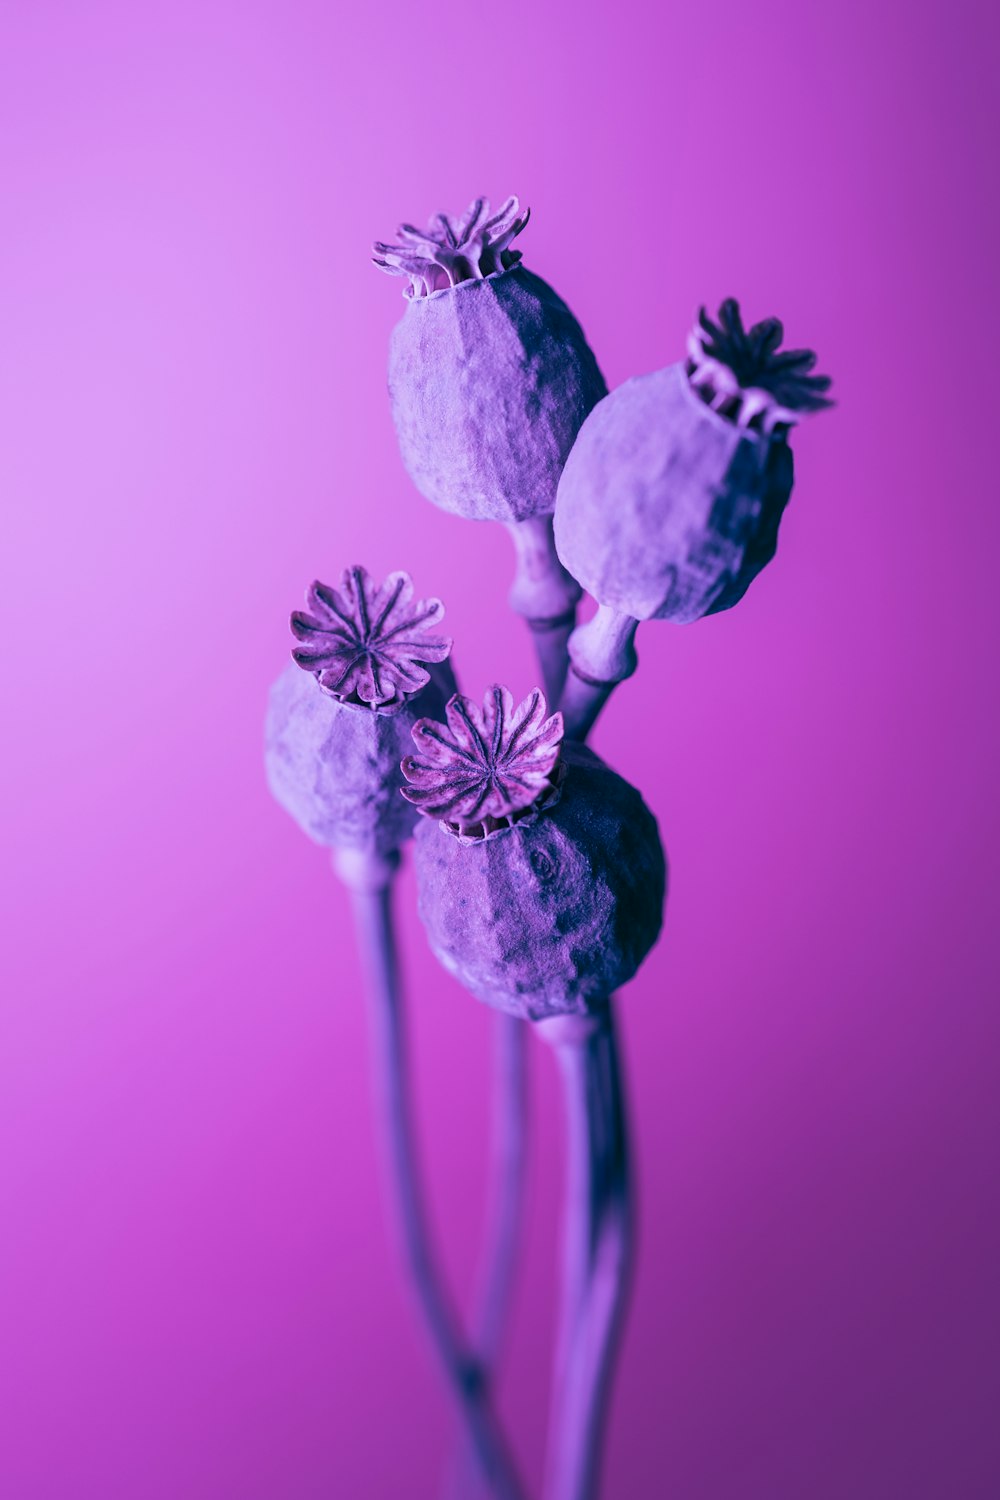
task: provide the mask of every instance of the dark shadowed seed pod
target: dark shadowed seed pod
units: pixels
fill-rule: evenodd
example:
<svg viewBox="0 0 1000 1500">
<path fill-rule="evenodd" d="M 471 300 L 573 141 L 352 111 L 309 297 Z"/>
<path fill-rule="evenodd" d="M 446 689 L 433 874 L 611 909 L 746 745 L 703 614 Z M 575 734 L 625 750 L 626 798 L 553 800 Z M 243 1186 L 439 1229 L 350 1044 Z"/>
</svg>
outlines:
<svg viewBox="0 0 1000 1500">
<path fill-rule="evenodd" d="M 601 606 L 593 621 L 576 631 L 568 648 L 577 678 L 596 683 L 619 681 L 635 667 L 632 639 L 637 621 L 656 618 L 685 624 L 735 605 L 776 551 L 779 523 L 792 489 L 793 463 L 787 435 L 804 414 L 828 406 L 829 378 L 811 373 L 816 357 L 808 350 L 779 351 L 783 325 L 772 318 L 744 330 L 736 301 L 724 301 L 716 324 L 703 311 L 689 341 L 687 361 L 626 382 L 597 406 L 582 427 L 560 480 L 554 523 L 556 547 L 563 564 Z M 567 722 L 571 734 L 587 730 L 571 705 Z"/>
<path fill-rule="evenodd" d="M 548 284 L 519 265 L 520 253 L 508 247 L 529 219 L 512 197 L 491 217 L 488 201 L 480 197 L 460 220 L 437 214 L 425 231 L 402 224 L 395 244 L 375 243 L 374 260 L 384 271 L 409 278 L 407 310 L 391 336 L 388 389 L 404 464 L 420 493 L 444 509 L 471 518 L 513 523 L 551 513 L 563 464 L 586 413 L 606 394 L 606 385 L 577 320 Z"/>
<path fill-rule="evenodd" d="M 809 374 L 816 357 L 809 351 L 778 352 L 782 323 L 771 318 L 744 332 L 736 301 L 723 302 L 717 325 L 703 312 L 690 340 L 688 361 L 627 381 L 596 408 L 581 431 L 562 475 L 554 523 L 560 560 L 598 601 L 636 619 L 663 618 L 683 624 L 735 604 L 775 551 L 778 525 L 792 488 L 793 470 L 787 431 L 803 414 L 828 405 L 828 378 Z"/>
<path fill-rule="evenodd" d="M 451 641 L 432 632 L 445 613 L 439 600 L 413 602 L 413 586 L 407 574 L 397 571 L 377 588 L 362 567 L 345 571 L 339 591 L 317 582 L 307 591 L 307 611 L 292 614 L 293 661 L 272 687 L 266 723 L 265 766 L 272 794 L 313 840 L 341 851 L 354 851 L 374 859 L 391 860 L 412 832 L 418 817 L 401 796 L 400 758 L 412 747 L 411 728 L 422 715 L 439 712 L 456 687 L 448 660 Z"/>
<path fill-rule="evenodd" d="M 415 858 L 422 919 L 437 957 L 475 996 L 501 1010 L 531 1020 L 603 1010 L 611 993 L 631 978 L 657 938 L 662 922 L 666 867 L 656 822 L 637 791 L 584 747 L 560 743 L 561 717 L 546 718 L 545 700 L 537 690 L 516 709 L 508 691 L 495 686 L 487 691 L 483 709 L 457 694 L 447 706 L 446 725 L 424 719 L 412 730 L 417 752 L 402 762 L 409 785 L 402 794 L 427 818 L 416 830 Z"/>
</svg>

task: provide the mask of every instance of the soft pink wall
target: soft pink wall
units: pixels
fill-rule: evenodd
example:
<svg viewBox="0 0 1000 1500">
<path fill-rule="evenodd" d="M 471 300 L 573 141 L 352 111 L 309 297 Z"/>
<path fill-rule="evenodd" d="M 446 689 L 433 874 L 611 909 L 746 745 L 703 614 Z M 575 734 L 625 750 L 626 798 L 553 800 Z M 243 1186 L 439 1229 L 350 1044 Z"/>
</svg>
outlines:
<svg viewBox="0 0 1000 1500">
<path fill-rule="evenodd" d="M 400 291 L 367 265 L 367 243 L 404 217 L 516 190 L 535 212 L 523 249 L 581 317 L 611 383 L 676 358 L 696 304 L 735 292 L 752 318 L 777 311 L 836 378 L 839 406 L 796 440 L 799 480 L 777 560 L 736 612 L 688 629 L 645 627 L 639 674 L 612 704 L 595 744 L 647 794 L 667 837 L 674 876 L 665 939 L 623 1001 L 642 1186 L 642 1258 L 610 1438 L 608 1495 L 706 1500 L 985 1500 L 998 1494 L 996 1215 L 997 559 L 996 35 L 990 7 L 958 3 L 685 3 L 441 5 L 6 3 L 0 18 L 0 482 L 3 498 L 5 966 L 2 1012 L 0 1491 L 16 1500 L 269 1500 L 433 1495 L 450 1428 L 386 1244 L 370 1124 L 363 1017 L 344 901 L 325 861 L 266 796 L 260 747 L 264 692 L 287 652 L 286 618 L 308 580 L 358 558 L 375 570 L 404 566 L 447 603 L 464 685 L 532 685 L 530 649 L 504 608 L 510 561 L 502 534 L 440 515 L 413 494 L 397 458 L 384 392 L 385 347 Z M 480 1216 L 489 1019 L 427 956 L 407 876 L 405 934 L 414 990 L 422 1120 L 440 1223 L 459 1287 L 469 1288 Z M 556 1076 L 539 1054 L 530 1240 L 503 1400 L 529 1473 L 540 1469 L 562 1155 Z"/>
</svg>

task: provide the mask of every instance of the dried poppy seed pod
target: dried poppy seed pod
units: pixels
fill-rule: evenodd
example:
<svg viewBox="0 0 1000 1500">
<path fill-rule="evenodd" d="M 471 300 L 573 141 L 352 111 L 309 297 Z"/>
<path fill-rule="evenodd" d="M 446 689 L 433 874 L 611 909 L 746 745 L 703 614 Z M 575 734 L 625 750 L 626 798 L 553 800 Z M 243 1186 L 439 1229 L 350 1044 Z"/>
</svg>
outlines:
<svg viewBox="0 0 1000 1500">
<path fill-rule="evenodd" d="M 637 791 L 581 745 L 560 745 L 561 715 L 546 718 L 545 700 L 537 690 L 516 709 L 508 691 L 495 686 L 487 691 L 483 709 L 456 695 L 446 707 L 447 725 L 423 719 L 412 731 L 417 751 L 402 763 L 409 785 L 402 794 L 426 816 L 415 834 L 415 858 L 421 915 L 437 957 L 476 997 L 509 1014 L 532 1020 L 604 1010 L 610 993 L 633 976 L 661 930 L 666 868 L 656 823 Z"/>
<path fill-rule="evenodd" d="M 596 618 L 573 635 L 569 650 L 577 680 L 609 684 L 623 679 L 636 666 L 632 640 L 637 622 L 655 617 L 684 624 L 735 605 L 775 552 L 779 522 L 792 490 L 793 467 L 787 432 L 804 414 L 828 406 L 829 378 L 810 374 L 816 358 L 809 350 L 778 352 L 784 330 L 776 318 L 744 330 L 736 301 L 723 302 L 717 325 L 703 311 L 690 338 L 687 361 L 625 382 L 593 411 L 581 430 L 561 477 L 554 521 L 556 545 L 561 561 L 600 604 Z M 585 732 L 572 715 L 570 733 Z"/>
<path fill-rule="evenodd" d="M 516 548 L 516 575 L 509 602 L 532 626 L 548 692 L 554 699 L 561 689 L 566 667 L 565 647 L 581 590 L 557 561 L 550 520 L 561 470 L 583 420 L 608 389 L 581 328 L 567 306 L 543 280 L 523 268 L 511 243 L 529 221 L 513 196 L 491 217 L 488 201 L 478 198 L 461 220 L 438 214 L 424 231 L 402 224 L 395 244 L 375 243 L 374 260 L 384 271 L 409 278 L 406 312 L 390 338 L 389 393 L 404 466 L 420 493 L 445 510 L 472 519 L 498 521 L 509 529 Z"/>
<path fill-rule="evenodd" d="M 418 817 L 398 794 L 403 783 L 398 763 L 411 745 L 410 729 L 422 714 L 440 712 L 456 685 L 447 659 L 452 642 L 432 632 L 444 613 L 440 600 L 413 602 L 413 586 L 407 574 L 396 571 L 378 588 L 361 566 L 345 570 L 339 591 L 317 582 L 307 591 L 307 612 L 294 612 L 290 622 L 297 641 L 292 662 L 272 687 L 266 724 L 266 770 L 272 794 L 313 840 L 338 850 L 338 869 L 351 884 L 382 877 L 413 830 Z"/>
<path fill-rule="evenodd" d="M 376 242 L 373 259 L 384 271 L 409 278 L 407 310 L 391 336 L 388 386 L 404 464 L 420 492 L 445 510 L 470 518 L 512 523 L 552 512 L 561 469 L 583 419 L 608 390 L 578 322 L 549 285 L 519 265 L 521 254 L 508 248 L 530 217 L 512 197 L 491 217 L 487 200 L 480 197 L 460 220 L 437 214 L 425 232 L 403 224 L 395 246 Z"/>
</svg>

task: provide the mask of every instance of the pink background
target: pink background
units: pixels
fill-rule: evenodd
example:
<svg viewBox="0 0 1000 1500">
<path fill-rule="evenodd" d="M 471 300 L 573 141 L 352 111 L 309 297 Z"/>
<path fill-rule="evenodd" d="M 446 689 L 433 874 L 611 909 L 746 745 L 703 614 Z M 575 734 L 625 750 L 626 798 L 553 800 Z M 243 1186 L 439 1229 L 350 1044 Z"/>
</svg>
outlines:
<svg viewBox="0 0 1000 1500">
<path fill-rule="evenodd" d="M 622 1003 L 641 1173 L 642 1259 L 609 1437 L 607 1494 L 692 1500 L 975 1500 L 1000 1494 L 997 1382 L 996 568 L 998 564 L 995 30 L 989 5 L 785 1 L 576 5 L 62 4 L 7 1 L 0 18 L 0 481 L 3 497 L 4 975 L 0 1048 L 0 1491 L 11 1500 L 293 1500 L 433 1495 L 451 1431 L 386 1240 L 370 1118 L 364 1021 L 345 905 L 324 858 L 267 798 L 260 749 L 264 693 L 287 652 L 286 618 L 308 580 L 359 559 L 375 571 L 404 566 L 446 600 L 464 686 L 533 685 L 529 645 L 505 611 L 510 549 L 501 533 L 440 515 L 415 495 L 400 468 L 385 400 L 383 360 L 400 290 L 367 265 L 368 242 L 405 218 L 516 190 L 535 212 L 523 249 L 580 316 L 611 384 L 677 357 L 696 305 L 736 293 L 752 318 L 776 312 L 836 378 L 839 406 L 796 439 L 799 479 L 777 559 L 736 612 L 687 629 L 644 627 L 639 674 L 611 705 L 595 745 L 647 793 L 672 855 L 666 936 Z M 468 1294 L 481 1220 L 490 1020 L 428 957 L 406 876 L 404 931 L 414 990 L 421 1113 L 436 1210 L 457 1287 Z M 502 1400 L 529 1476 L 541 1470 L 563 1147 L 556 1073 L 537 1048 L 530 1234 Z"/>
</svg>

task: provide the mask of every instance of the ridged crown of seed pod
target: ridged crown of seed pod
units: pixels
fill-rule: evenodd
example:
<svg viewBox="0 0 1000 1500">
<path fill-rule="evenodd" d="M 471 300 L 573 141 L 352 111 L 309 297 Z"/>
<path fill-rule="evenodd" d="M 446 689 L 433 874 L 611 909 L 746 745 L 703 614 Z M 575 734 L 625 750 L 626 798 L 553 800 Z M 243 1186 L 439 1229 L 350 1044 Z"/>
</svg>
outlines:
<svg viewBox="0 0 1000 1500">
<path fill-rule="evenodd" d="M 796 425 L 804 415 L 829 407 L 833 403 L 827 395 L 831 382 L 829 377 L 812 374 L 817 356 L 810 350 L 779 350 L 784 336 L 782 321 L 772 317 L 744 329 L 738 303 L 730 298 L 722 302 L 717 322 L 711 319 L 703 306 L 689 336 L 686 369 L 691 385 L 706 403 L 738 426 L 772 434 Z"/>
<path fill-rule="evenodd" d="M 463 217 L 453 219 L 442 213 L 435 215 L 424 231 L 406 223 L 399 226 L 396 244 L 376 242 L 373 248 L 373 263 L 390 273 L 407 277 L 409 282 L 404 294 L 409 298 L 423 297 L 473 279 L 480 279 L 510 268 L 521 260 L 521 252 L 508 247 L 529 222 L 530 210 L 521 212 L 517 198 L 511 196 L 496 214 L 490 215 L 488 199 L 480 198 L 474 201 Z"/>
<path fill-rule="evenodd" d="M 340 591 L 317 581 L 306 591 L 307 610 L 292 612 L 291 631 L 300 645 L 291 652 L 297 665 L 313 674 L 322 690 L 343 703 L 361 705 L 384 712 L 396 709 L 426 685 L 430 676 L 423 663 L 440 663 L 449 656 L 452 640 L 430 634 L 445 612 L 440 599 L 413 602 L 414 587 L 407 572 L 392 572 L 381 586 L 375 585 L 364 568 L 356 566 L 343 572 Z"/>
<path fill-rule="evenodd" d="M 562 563 L 599 602 L 636 619 L 665 618 L 683 624 L 734 605 L 775 552 L 779 523 L 792 489 L 793 467 L 788 431 L 805 414 L 828 406 L 829 378 L 811 374 L 816 356 L 808 350 L 780 351 L 782 324 L 770 318 L 744 331 L 737 302 L 726 300 L 715 323 L 703 310 L 689 340 L 687 360 L 652 374 L 630 379 L 597 406 L 581 429 L 560 481 L 555 518 L 556 545 Z"/>
<path fill-rule="evenodd" d="M 415 854 L 420 910 L 432 947 L 442 963 L 479 999 L 529 1020 L 601 1008 L 612 991 L 630 979 L 655 941 L 661 927 L 666 870 L 656 823 L 638 792 L 584 747 L 561 743 L 561 715 L 548 715 L 543 695 L 537 690 L 518 706 L 502 687 L 488 689 L 482 709 L 467 699 L 453 698 L 443 724 L 424 720 L 413 727 L 416 752 L 403 761 L 404 796 L 426 816 L 416 830 Z"/>
<path fill-rule="evenodd" d="M 563 729 L 562 715 L 548 716 L 544 695 L 537 689 L 516 708 L 511 693 L 501 686 L 488 688 L 482 707 L 457 694 L 446 704 L 444 724 L 426 717 L 413 725 L 412 736 L 419 753 L 405 757 L 401 768 L 409 785 L 403 787 L 403 796 L 426 816 L 436 818 L 462 842 L 474 842 L 505 830 L 553 800 L 558 788 L 555 775 Z"/>
<path fill-rule="evenodd" d="M 521 256 L 510 244 L 529 221 L 514 197 L 492 216 L 486 199 L 480 197 L 459 220 L 436 214 L 425 231 L 401 224 L 394 244 L 375 242 L 373 260 L 383 271 L 407 278 L 407 309 L 390 340 L 389 392 L 403 462 L 419 492 L 446 510 L 471 518 L 511 523 L 552 512 L 561 468 L 583 420 L 608 389 L 577 320 L 549 285 L 519 264 Z"/>
<path fill-rule="evenodd" d="M 456 686 L 448 658 L 452 642 L 434 631 L 444 613 L 440 600 L 413 601 L 413 585 L 407 573 L 395 572 L 378 586 L 361 566 L 345 570 L 339 589 L 315 581 L 306 592 L 306 610 L 292 613 L 293 661 L 272 687 L 267 718 L 265 758 L 269 784 L 276 799 L 316 842 L 342 849 L 356 849 L 380 855 L 393 854 L 412 833 L 417 815 L 399 795 L 403 781 L 398 763 L 411 743 L 410 730 L 421 714 L 441 712 Z"/>
</svg>

